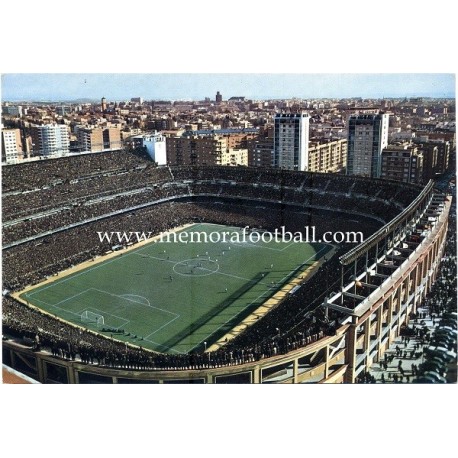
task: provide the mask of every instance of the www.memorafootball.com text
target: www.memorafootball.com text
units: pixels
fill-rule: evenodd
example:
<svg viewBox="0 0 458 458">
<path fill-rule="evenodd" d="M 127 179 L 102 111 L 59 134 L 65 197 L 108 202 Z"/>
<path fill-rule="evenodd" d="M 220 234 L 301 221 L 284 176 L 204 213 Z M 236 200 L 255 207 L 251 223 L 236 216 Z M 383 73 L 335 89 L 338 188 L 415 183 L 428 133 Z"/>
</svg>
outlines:
<svg viewBox="0 0 458 458">
<path fill-rule="evenodd" d="M 255 243 L 261 242 L 266 243 L 274 242 L 280 243 L 362 243 L 364 238 L 362 232 L 349 231 L 345 232 L 324 232 L 321 238 L 317 239 L 315 226 L 304 226 L 304 232 L 293 232 L 286 231 L 284 226 L 277 228 L 272 232 L 261 232 L 252 230 L 247 226 L 237 231 L 209 231 L 211 232 L 200 231 L 162 232 L 158 235 L 152 232 L 136 231 L 96 231 L 100 242 L 117 243 L 138 243 L 156 237 L 153 242 L 160 243 Z"/>
</svg>

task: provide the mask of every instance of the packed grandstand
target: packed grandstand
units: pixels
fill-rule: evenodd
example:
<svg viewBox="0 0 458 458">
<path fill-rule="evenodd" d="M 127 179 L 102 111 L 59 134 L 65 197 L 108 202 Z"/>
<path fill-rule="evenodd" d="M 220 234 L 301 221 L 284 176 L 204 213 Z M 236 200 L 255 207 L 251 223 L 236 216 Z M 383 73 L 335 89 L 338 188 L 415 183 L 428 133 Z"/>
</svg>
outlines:
<svg viewBox="0 0 458 458">
<path fill-rule="evenodd" d="M 293 233 L 313 224 L 319 232 L 360 230 L 368 237 L 409 207 L 422 192 L 422 186 L 373 179 L 272 169 L 219 167 L 157 167 L 147 160 L 126 151 L 74 156 L 19 165 L 3 167 L 3 339 L 20 342 L 36 351 L 48 352 L 56 358 L 100 367 L 146 371 L 202 370 L 242 365 L 285 354 L 314 343 L 328 336 L 333 336 L 349 316 L 337 308 L 326 309 L 321 306 L 329 296 L 341 287 L 341 257 L 352 248 L 351 244 L 337 244 L 334 254 L 311 277 L 306 279 L 296 293 L 285 298 L 278 306 L 217 350 L 205 353 L 202 349 L 186 354 L 171 354 L 149 351 L 70 324 L 17 300 L 11 294 L 31 285 L 35 285 L 71 267 L 106 254 L 113 248 L 108 241 L 101 242 L 97 236 L 98 231 L 135 231 L 140 227 L 155 234 L 192 222 L 205 222 L 236 226 L 247 226 L 273 230 L 281 225 Z M 383 282 L 383 275 L 374 278 L 368 293 Z M 351 273 L 344 279 L 351 280 Z"/>
</svg>

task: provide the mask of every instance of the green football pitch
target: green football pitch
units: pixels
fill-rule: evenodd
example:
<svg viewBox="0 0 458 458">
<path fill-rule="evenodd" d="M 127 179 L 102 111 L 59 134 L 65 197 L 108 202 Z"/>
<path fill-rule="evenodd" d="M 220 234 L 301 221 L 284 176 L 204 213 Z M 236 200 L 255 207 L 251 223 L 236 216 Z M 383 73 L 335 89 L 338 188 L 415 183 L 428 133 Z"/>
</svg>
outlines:
<svg viewBox="0 0 458 458">
<path fill-rule="evenodd" d="M 295 276 L 323 256 L 332 248 L 327 245 L 276 241 L 251 243 L 250 239 L 243 243 L 225 241 L 216 243 L 182 243 L 178 241 L 170 243 L 151 242 L 127 251 L 123 250 L 121 254 L 35 288 L 21 294 L 23 300 L 63 319 L 113 338 L 157 351 L 169 353 L 185 353 L 195 350 L 203 350 L 227 333 Z M 240 228 L 208 224 L 196 224 L 182 230 L 190 232 L 241 232 Z"/>
</svg>

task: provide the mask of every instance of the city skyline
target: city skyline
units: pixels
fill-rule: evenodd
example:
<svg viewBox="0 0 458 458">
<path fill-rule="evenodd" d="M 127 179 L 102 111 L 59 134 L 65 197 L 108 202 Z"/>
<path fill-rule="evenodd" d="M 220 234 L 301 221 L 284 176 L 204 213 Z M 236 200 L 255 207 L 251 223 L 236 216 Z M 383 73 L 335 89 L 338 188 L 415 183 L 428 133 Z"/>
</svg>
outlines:
<svg viewBox="0 0 458 458">
<path fill-rule="evenodd" d="M 279 74 L 275 73 L 233 73 L 229 74 L 217 73 L 174 73 L 134 74 L 115 73 L 109 74 L 82 73 L 74 74 L 12 73 L 2 75 L 2 102 L 36 101 L 48 101 L 53 102 L 83 100 L 96 101 L 105 96 L 109 101 L 128 100 L 133 97 L 141 97 L 146 100 L 202 100 L 208 97 L 213 101 L 218 90 L 221 94 L 224 100 L 238 95 L 257 100 L 301 98 L 299 99 L 342 98 L 397 98 L 410 97 L 455 98 L 455 74 L 449 73 L 341 73 L 300 73 Z"/>
</svg>

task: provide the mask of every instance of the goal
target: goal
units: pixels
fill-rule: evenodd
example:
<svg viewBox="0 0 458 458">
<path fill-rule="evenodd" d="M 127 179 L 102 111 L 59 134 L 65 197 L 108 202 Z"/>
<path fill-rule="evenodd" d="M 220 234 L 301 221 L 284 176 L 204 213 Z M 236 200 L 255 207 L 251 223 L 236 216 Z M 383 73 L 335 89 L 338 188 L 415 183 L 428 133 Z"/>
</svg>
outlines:
<svg viewBox="0 0 458 458">
<path fill-rule="evenodd" d="M 84 323 L 92 323 L 96 324 L 97 327 L 100 327 L 104 325 L 104 316 L 100 314 L 85 310 L 81 315 L 81 321 Z"/>
</svg>

